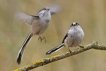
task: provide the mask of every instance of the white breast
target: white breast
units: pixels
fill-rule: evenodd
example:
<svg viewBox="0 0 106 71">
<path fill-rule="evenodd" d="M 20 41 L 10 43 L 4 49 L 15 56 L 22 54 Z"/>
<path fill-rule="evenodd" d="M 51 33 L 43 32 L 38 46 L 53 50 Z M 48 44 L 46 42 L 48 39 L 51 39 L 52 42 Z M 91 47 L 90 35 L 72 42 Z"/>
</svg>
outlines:
<svg viewBox="0 0 106 71">
<path fill-rule="evenodd" d="M 66 46 L 69 47 L 75 47 L 79 45 L 82 41 L 84 36 L 84 33 L 81 27 L 79 26 L 74 27 L 76 26 L 72 27 L 71 27 L 68 32 L 68 36 L 65 41 Z"/>
</svg>

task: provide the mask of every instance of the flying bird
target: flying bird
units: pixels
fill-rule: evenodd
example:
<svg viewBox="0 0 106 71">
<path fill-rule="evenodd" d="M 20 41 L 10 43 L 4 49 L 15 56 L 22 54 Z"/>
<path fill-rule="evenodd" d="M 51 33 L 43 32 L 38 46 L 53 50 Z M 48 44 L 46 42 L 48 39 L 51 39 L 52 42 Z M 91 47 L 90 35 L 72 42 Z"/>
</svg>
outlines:
<svg viewBox="0 0 106 71">
<path fill-rule="evenodd" d="M 21 62 L 22 56 L 25 48 L 27 44 L 31 38 L 32 36 L 37 35 L 39 36 L 38 40 L 42 40 L 40 41 L 45 40 L 46 42 L 46 38 L 41 36 L 43 35 L 42 34 L 44 33 L 48 26 L 51 19 L 51 15 L 55 14 L 59 12 L 61 8 L 60 5 L 51 5 L 50 7 L 46 7 L 42 9 L 35 15 L 26 14 L 26 13 L 20 11 L 16 13 L 15 17 L 16 15 L 16 19 L 17 18 L 22 21 L 29 25 L 30 27 L 30 32 L 24 42 L 21 48 L 18 53 L 17 59 L 17 63 L 20 64 Z"/>
</svg>

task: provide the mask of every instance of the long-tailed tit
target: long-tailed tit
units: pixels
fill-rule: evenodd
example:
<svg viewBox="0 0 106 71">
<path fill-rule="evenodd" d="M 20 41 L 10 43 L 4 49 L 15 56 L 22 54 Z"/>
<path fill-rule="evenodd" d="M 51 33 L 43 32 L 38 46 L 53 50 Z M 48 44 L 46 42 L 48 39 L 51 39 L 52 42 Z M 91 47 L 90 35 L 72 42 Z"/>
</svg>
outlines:
<svg viewBox="0 0 106 71">
<path fill-rule="evenodd" d="M 18 12 L 16 15 L 16 19 L 17 18 L 21 20 L 29 25 L 31 29 L 29 34 L 23 44 L 21 48 L 18 53 L 17 59 L 17 63 L 20 64 L 21 63 L 21 59 L 25 48 L 27 44 L 33 35 L 37 35 L 40 37 L 37 39 L 42 41 L 43 39 L 47 40 L 46 39 L 41 37 L 44 32 L 47 28 L 51 19 L 51 15 L 55 14 L 55 13 L 59 12 L 59 6 L 58 8 L 59 5 L 56 6 L 56 5 L 48 7 L 47 7 L 40 10 L 37 15 L 30 15 L 22 12 Z"/>
<path fill-rule="evenodd" d="M 84 36 L 84 32 L 78 23 L 74 22 L 73 22 L 69 29 L 62 42 L 60 45 L 52 49 L 45 53 L 47 54 L 47 55 L 57 51 L 64 46 L 68 47 L 68 48 L 71 53 L 71 49 L 70 51 L 69 47 L 74 47 L 78 46 L 82 47 L 79 45 L 82 41 Z"/>
</svg>

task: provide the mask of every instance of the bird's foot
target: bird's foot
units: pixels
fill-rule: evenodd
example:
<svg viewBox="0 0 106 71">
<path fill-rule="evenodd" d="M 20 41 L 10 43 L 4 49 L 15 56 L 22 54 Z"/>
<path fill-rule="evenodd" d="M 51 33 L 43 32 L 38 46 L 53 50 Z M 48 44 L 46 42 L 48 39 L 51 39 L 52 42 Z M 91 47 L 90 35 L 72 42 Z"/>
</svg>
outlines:
<svg viewBox="0 0 106 71">
<path fill-rule="evenodd" d="M 72 52 L 68 46 L 68 49 L 71 54 Z"/>
<path fill-rule="evenodd" d="M 40 37 L 39 36 L 38 41 L 40 40 L 42 43 L 43 39 L 46 44 L 46 38 L 44 37 Z"/>
<path fill-rule="evenodd" d="M 41 36 L 40 38 L 39 36 L 38 41 L 41 41 L 42 43 L 42 39 L 43 40 Z"/>
<path fill-rule="evenodd" d="M 73 53 L 71 52 L 73 51 L 69 50 L 70 53 Z"/>
<path fill-rule="evenodd" d="M 42 38 L 46 44 L 47 41 L 45 37 Z"/>
<path fill-rule="evenodd" d="M 80 46 L 79 44 L 79 47 L 83 49 L 84 47 L 85 46 Z"/>
</svg>

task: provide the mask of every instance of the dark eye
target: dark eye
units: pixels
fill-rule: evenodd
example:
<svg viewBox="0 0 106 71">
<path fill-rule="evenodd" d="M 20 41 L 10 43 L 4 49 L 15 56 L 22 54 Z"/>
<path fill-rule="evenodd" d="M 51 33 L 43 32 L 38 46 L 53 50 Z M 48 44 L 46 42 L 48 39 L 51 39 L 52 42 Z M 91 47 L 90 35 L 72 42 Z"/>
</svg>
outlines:
<svg viewBox="0 0 106 71">
<path fill-rule="evenodd" d="M 76 23 L 76 25 L 79 25 L 79 23 Z"/>
<path fill-rule="evenodd" d="M 74 26 L 73 22 L 70 27 Z"/>
</svg>

